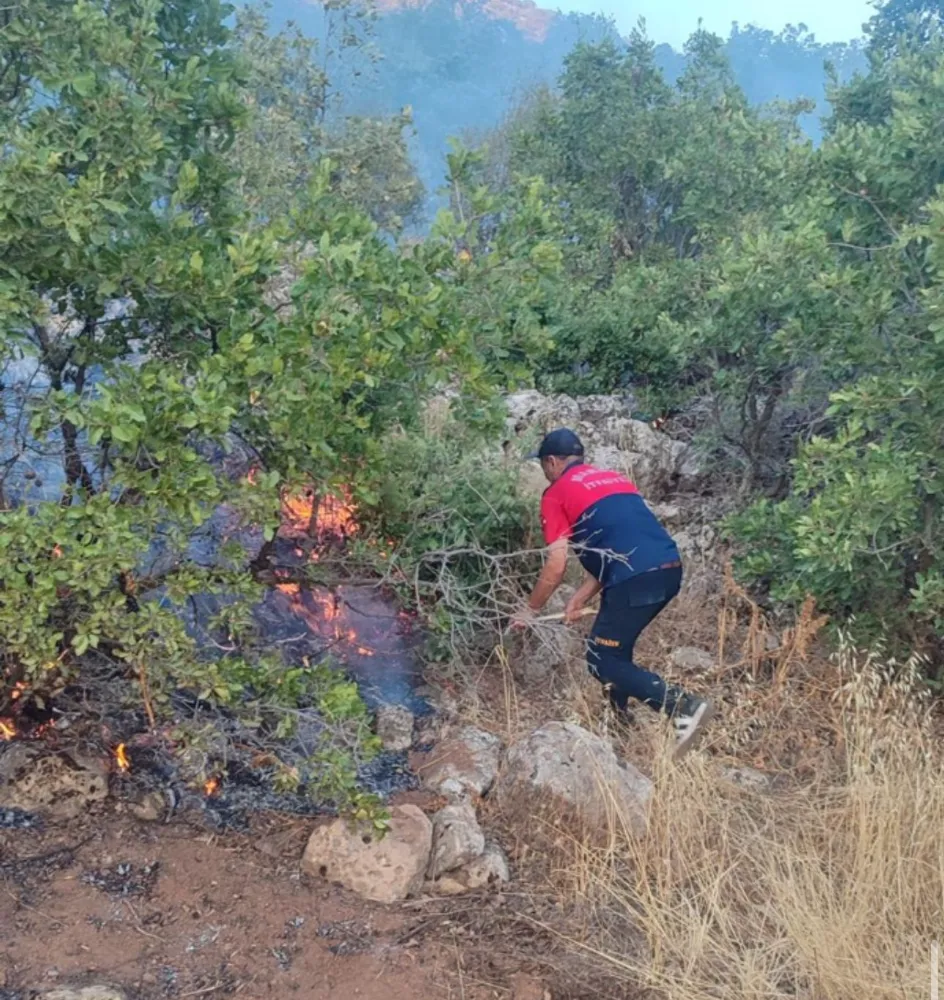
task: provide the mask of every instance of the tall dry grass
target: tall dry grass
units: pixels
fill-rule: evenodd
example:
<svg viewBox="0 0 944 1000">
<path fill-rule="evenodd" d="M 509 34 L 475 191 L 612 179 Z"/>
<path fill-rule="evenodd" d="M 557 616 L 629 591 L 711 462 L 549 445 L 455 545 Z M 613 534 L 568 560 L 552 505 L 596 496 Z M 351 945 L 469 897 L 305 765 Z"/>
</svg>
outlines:
<svg viewBox="0 0 944 1000">
<path fill-rule="evenodd" d="M 843 647 L 836 664 L 842 682 L 833 701 L 843 770 L 780 790 L 738 786 L 709 754 L 693 754 L 680 765 L 657 764 L 648 837 L 635 838 L 617 820 L 605 850 L 575 843 L 568 866 L 558 873 L 583 911 L 593 913 L 593 933 L 571 942 L 592 956 L 609 981 L 636 997 L 641 986 L 663 1000 L 787 1000 L 929 1000 L 931 943 L 944 937 L 944 764 L 932 732 L 929 706 L 918 692 L 916 662 L 900 667 Z M 652 760 L 667 762 L 666 746 L 653 746 Z M 648 946 L 640 954 L 640 933 Z"/>
</svg>

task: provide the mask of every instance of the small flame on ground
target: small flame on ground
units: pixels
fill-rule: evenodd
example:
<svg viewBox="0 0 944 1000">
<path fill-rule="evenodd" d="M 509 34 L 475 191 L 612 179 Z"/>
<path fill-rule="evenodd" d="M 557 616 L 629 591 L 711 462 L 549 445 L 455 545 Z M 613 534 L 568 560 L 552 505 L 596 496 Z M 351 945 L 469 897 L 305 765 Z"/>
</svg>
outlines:
<svg viewBox="0 0 944 1000">
<path fill-rule="evenodd" d="M 125 744 L 121 742 L 116 748 L 114 754 L 117 766 L 122 773 L 127 772 L 130 768 L 130 761 Z"/>
<path fill-rule="evenodd" d="M 211 797 L 215 796 L 218 792 L 220 787 L 220 782 L 218 778 L 213 777 L 204 782 L 204 792 L 206 796 Z"/>
<path fill-rule="evenodd" d="M 52 550 L 52 554 L 54 558 L 61 558 L 63 555 L 63 551 L 60 545 L 56 544 Z"/>
<path fill-rule="evenodd" d="M 292 532 L 302 532 L 308 534 L 332 535 L 339 538 L 347 538 L 357 533 L 356 510 L 349 491 L 344 490 L 341 496 L 327 494 L 317 499 L 317 511 L 315 510 L 316 496 L 314 490 L 308 489 L 300 493 L 283 495 L 282 505 L 283 525 Z"/>
<path fill-rule="evenodd" d="M 11 719 L 4 718 L 0 718 L 0 740 L 7 741 L 13 740 L 16 735 L 16 727 Z"/>
</svg>

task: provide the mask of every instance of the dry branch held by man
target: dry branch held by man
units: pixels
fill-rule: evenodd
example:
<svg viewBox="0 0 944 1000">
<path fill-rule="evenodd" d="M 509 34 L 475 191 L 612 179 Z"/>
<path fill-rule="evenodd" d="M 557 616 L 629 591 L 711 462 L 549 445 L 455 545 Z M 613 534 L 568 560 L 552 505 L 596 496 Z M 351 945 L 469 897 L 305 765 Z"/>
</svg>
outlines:
<svg viewBox="0 0 944 1000">
<path fill-rule="evenodd" d="M 678 594 L 684 573 L 678 547 L 629 479 L 619 473 L 595 468 L 584 461 L 584 445 L 573 431 L 563 428 L 547 434 L 538 450 L 528 457 L 539 460 L 549 485 L 541 500 L 541 521 L 549 556 L 526 606 L 515 616 L 514 625 L 522 629 L 532 623 L 564 580 L 570 547 L 574 549 L 587 575 L 566 606 L 565 621 L 574 622 L 591 599 L 601 593 L 600 609 L 589 636 L 587 654 L 589 670 L 606 688 L 613 704 L 622 711 L 633 698 L 672 718 L 677 733 L 676 756 L 688 751 L 712 713 L 711 703 L 664 681 L 662 677 L 634 663 L 634 647 L 641 633 Z"/>
</svg>

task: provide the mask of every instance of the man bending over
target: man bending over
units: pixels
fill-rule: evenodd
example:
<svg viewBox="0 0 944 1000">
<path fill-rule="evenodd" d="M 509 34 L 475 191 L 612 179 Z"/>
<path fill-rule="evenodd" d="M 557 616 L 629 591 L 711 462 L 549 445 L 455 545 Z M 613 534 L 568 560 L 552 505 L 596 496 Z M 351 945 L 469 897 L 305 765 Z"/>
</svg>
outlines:
<svg viewBox="0 0 944 1000">
<path fill-rule="evenodd" d="M 587 654 L 589 669 L 604 685 L 614 705 L 624 711 L 631 697 L 672 718 L 677 732 L 676 757 L 686 753 L 713 712 L 711 703 L 666 682 L 633 662 L 634 645 L 642 632 L 679 592 L 682 580 L 682 562 L 676 544 L 646 504 L 635 485 L 623 475 L 585 464 L 583 444 L 573 431 L 562 429 L 548 433 L 537 452 L 527 457 L 539 459 L 549 485 L 541 501 L 541 520 L 549 556 L 526 607 L 515 616 L 515 627 L 526 627 L 560 586 L 566 571 L 569 547 L 573 545 L 587 577 L 566 606 L 565 621 L 574 622 L 589 600 L 602 591 L 600 609 L 591 631 Z"/>
</svg>

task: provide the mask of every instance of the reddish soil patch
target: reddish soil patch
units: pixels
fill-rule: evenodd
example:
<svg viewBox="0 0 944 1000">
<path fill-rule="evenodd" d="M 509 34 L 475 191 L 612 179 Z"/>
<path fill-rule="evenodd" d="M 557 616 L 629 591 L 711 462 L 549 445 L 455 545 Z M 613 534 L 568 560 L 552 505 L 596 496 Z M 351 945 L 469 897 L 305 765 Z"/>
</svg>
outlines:
<svg viewBox="0 0 944 1000">
<path fill-rule="evenodd" d="M 434 940 L 413 938 L 415 911 L 369 905 L 331 886 L 300 874 L 297 865 L 311 823 L 282 819 L 258 822 L 252 834 L 219 836 L 182 825 L 146 824 L 104 808 L 99 816 L 45 830 L 0 830 L 0 994 L 29 996 L 37 988 L 105 982 L 123 988 L 133 1000 L 237 996 L 261 1000 L 296 996 L 310 1000 L 398 1000 L 448 996 L 452 956 Z"/>
</svg>

